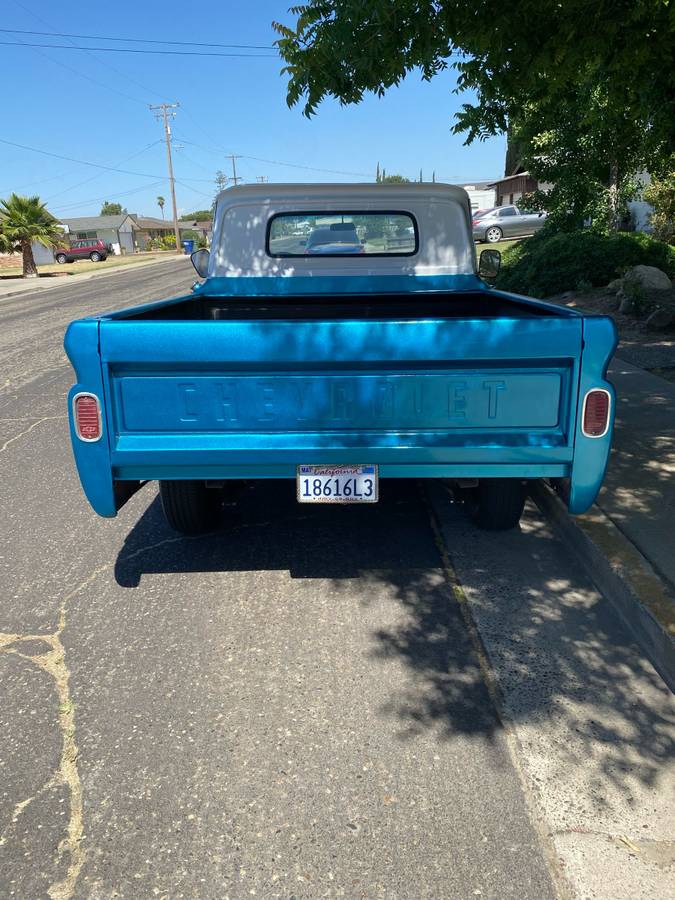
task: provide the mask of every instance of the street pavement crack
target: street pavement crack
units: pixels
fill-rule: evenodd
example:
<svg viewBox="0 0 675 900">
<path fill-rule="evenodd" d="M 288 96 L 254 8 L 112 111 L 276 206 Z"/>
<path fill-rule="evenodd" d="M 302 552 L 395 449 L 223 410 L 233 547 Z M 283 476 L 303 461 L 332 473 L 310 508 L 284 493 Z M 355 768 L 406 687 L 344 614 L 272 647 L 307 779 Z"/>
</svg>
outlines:
<svg viewBox="0 0 675 900">
<path fill-rule="evenodd" d="M 39 425 L 46 421 L 63 419 L 66 417 L 62 415 L 55 416 L 45 416 L 32 423 L 29 427 L 6 441 L 0 448 L 0 453 L 4 452 L 11 444 L 30 433 L 32 431 Z"/>
<path fill-rule="evenodd" d="M 107 563 L 92 571 L 87 577 L 61 600 L 57 628 L 53 633 L 22 634 L 0 632 L 0 652 L 17 656 L 37 666 L 52 678 L 58 700 L 58 718 L 61 737 L 61 751 L 58 765 L 51 777 L 34 795 L 21 801 L 15 805 L 10 823 L 0 838 L 0 847 L 6 840 L 7 836 L 21 814 L 44 790 L 60 784 L 68 789 L 70 798 L 68 823 L 65 836 L 58 846 L 58 861 L 68 854 L 68 868 L 62 879 L 50 885 L 47 892 L 51 900 L 71 900 L 85 857 L 85 851 L 82 845 L 83 831 L 83 792 L 77 764 L 78 752 L 76 736 L 75 709 L 69 686 L 70 674 L 67 665 L 62 635 L 66 625 L 68 604 L 78 593 L 90 584 L 111 565 Z M 20 648 L 23 642 L 43 642 L 46 646 L 46 653 L 24 654 Z"/>
</svg>

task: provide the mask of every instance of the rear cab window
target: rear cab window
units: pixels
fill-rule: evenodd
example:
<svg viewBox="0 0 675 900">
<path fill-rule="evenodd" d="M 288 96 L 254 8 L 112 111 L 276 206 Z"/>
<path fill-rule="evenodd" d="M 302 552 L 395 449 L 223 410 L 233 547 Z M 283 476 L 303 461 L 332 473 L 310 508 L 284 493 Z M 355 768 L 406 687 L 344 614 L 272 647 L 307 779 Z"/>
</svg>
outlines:
<svg viewBox="0 0 675 900">
<path fill-rule="evenodd" d="M 416 220 L 410 213 L 397 211 L 345 212 L 326 211 L 306 213 L 279 213 L 271 217 L 267 228 L 266 251 L 270 257 L 339 256 L 351 255 L 370 256 L 411 256 L 417 253 L 419 248 L 419 238 Z"/>
</svg>

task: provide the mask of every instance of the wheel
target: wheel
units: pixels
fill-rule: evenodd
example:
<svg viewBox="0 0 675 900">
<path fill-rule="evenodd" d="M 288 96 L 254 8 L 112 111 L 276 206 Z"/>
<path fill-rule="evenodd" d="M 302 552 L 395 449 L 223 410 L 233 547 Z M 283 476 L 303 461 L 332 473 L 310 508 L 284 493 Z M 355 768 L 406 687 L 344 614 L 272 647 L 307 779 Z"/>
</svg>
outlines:
<svg viewBox="0 0 675 900">
<path fill-rule="evenodd" d="M 65 254 L 61 253 L 60 253 L 56 255 L 56 262 L 60 264 L 64 264 L 67 262 L 67 258 Z"/>
<path fill-rule="evenodd" d="M 526 486 L 521 480 L 509 478 L 497 478 L 495 479 L 481 479 L 477 488 L 473 489 L 471 499 L 469 504 L 471 515 L 475 523 L 482 529 L 499 531 L 513 529 L 519 522 L 523 511 L 526 495 Z"/>
<path fill-rule="evenodd" d="M 100 253 L 96 251 L 95 251 L 91 253 L 90 253 L 89 257 L 92 262 L 96 262 L 100 261 L 102 257 Z"/>
<path fill-rule="evenodd" d="M 502 238 L 502 230 L 497 226 L 490 226 L 486 231 L 485 238 L 488 243 L 492 243 L 499 242 Z"/>
<path fill-rule="evenodd" d="M 159 481 L 161 501 L 164 513 L 170 527 L 179 532 L 190 535 L 203 533 L 215 529 L 219 522 L 222 499 L 221 490 L 208 488 L 200 481 Z"/>
</svg>

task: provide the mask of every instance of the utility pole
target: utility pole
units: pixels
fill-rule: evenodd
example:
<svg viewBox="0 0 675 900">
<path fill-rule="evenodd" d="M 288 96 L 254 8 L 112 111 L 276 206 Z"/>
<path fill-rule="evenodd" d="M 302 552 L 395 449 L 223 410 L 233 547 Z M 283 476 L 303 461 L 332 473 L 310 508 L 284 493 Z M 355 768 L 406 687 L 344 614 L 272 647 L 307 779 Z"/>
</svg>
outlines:
<svg viewBox="0 0 675 900">
<path fill-rule="evenodd" d="M 237 177 L 236 168 L 236 159 L 240 157 L 237 155 L 231 154 L 227 157 L 231 159 L 233 175 L 231 179 L 236 187 L 239 181 L 244 179 L 238 176 Z"/>
<path fill-rule="evenodd" d="M 176 253 L 182 253 L 180 238 L 175 190 L 175 181 L 173 171 L 171 148 L 171 131 L 169 122 L 169 118 L 175 118 L 176 113 L 172 111 L 180 105 L 178 103 L 170 104 L 163 103 L 159 105 L 149 105 L 150 110 L 159 110 L 155 117 L 159 121 L 163 120 L 167 152 L 167 157 L 170 187 L 172 201 L 174 230 L 176 243 Z"/>
</svg>

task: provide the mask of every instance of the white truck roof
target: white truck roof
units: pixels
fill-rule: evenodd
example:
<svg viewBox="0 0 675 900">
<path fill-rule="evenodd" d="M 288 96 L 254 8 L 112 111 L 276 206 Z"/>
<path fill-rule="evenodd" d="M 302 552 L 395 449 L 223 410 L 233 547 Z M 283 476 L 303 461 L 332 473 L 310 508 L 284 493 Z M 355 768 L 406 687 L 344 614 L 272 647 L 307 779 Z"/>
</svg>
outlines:
<svg viewBox="0 0 675 900">
<path fill-rule="evenodd" d="M 466 191 L 459 187 L 440 183 L 364 184 L 275 184 L 265 183 L 238 186 L 227 189 L 218 195 L 209 271 L 211 277 L 327 275 L 334 276 L 415 274 L 420 275 L 474 274 L 475 270 L 475 254 L 472 234 L 470 201 Z M 292 257 L 275 257 L 268 254 L 266 244 L 270 219 L 280 213 L 308 214 L 325 212 L 369 213 L 378 211 L 410 214 L 416 222 L 419 239 L 417 252 L 407 256 L 344 255 L 339 257 L 312 255 Z"/>
</svg>

